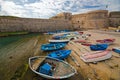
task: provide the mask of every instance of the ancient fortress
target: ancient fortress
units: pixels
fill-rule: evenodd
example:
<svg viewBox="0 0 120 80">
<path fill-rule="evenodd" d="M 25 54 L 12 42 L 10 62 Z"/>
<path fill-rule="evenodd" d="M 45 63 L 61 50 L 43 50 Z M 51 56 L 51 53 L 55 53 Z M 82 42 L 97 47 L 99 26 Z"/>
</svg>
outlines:
<svg viewBox="0 0 120 80">
<path fill-rule="evenodd" d="M 82 14 L 71 15 L 73 14 L 71 13 L 66 13 L 66 12 L 58 14 L 57 15 L 52 17 L 49 19 L 41 19 L 25 18 L 14 18 L 4 17 L 0 17 L 0 32 L 15 31 L 21 31 L 38 32 L 43 32 L 59 30 L 66 30 L 64 29 L 70 30 L 74 30 L 91 29 L 95 29 L 108 28 L 109 26 L 114 27 L 116 27 L 120 25 L 120 12 L 109 12 L 106 10 L 95 10 L 97 11 L 92 11 Z"/>
</svg>

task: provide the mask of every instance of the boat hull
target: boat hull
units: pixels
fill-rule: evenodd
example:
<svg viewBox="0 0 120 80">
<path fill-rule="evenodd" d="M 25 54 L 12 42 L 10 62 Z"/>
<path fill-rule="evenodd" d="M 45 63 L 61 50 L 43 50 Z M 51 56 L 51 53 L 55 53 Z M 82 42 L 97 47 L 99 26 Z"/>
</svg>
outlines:
<svg viewBox="0 0 120 80">
<path fill-rule="evenodd" d="M 103 40 L 96 40 L 97 43 L 102 44 L 106 44 L 110 45 L 114 43 L 115 41 L 115 39 L 105 39 Z"/>
<path fill-rule="evenodd" d="M 44 44 L 41 46 L 41 50 L 45 51 L 49 51 L 58 50 L 63 48 L 67 45 L 64 43 L 57 43 L 53 44 Z"/>
<path fill-rule="evenodd" d="M 85 62 L 96 62 L 108 59 L 112 57 L 112 53 L 113 52 L 109 51 L 105 50 L 107 51 L 102 51 L 97 53 L 89 54 L 91 53 L 87 54 L 84 54 L 79 57 Z M 87 57 L 86 59 L 86 56 L 89 56 L 89 58 Z M 104 54 L 103 55 L 103 53 L 104 53 Z"/>
<path fill-rule="evenodd" d="M 108 44 L 98 44 L 94 45 L 90 45 L 90 49 L 94 51 L 101 50 L 106 50 L 108 46 Z"/>
<path fill-rule="evenodd" d="M 71 40 L 68 39 L 64 40 L 49 40 L 50 43 L 66 43 L 70 41 Z"/>
<path fill-rule="evenodd" d="M 115 52 L 120 54 L 120 47 L 116 48 L 118 47 L 111 49 Z"/>
<path fill-rule="evenodd" d="M 71 51 L 72 50 L 57 50 L 59 51 L 52 52 L 49 54 L 47 55 L 50 57 L 56 58 L 62 60 L 66 58 L 70 55 Z"/>
<path fill-rule="evenodd" d="M 59 60 L 54 58 L 42 56 L 37 56 L 29 58 L 29 66 L 32 71 L 37 74 L 41 76 L 42 77 L 49 79 L 63 79 L 68 78 L 74 75 L 75 75 L 76 71 L 76 69 L 66 62 L 62 60 Z M 43 65 L 43 62 L 47 63 L 51 63 L 54 64 L 55 62 L 56 66 L 56 69 L 52 72 L 54 72 L 52 76 L 41 73 L 37 71 L 37 68 L 39 68 L 42 63 Z M 39 60 L 42 62 L 38 63 L 39 64 L 38 67 L 36 68 L 33 68 L 34 64 L 36 64 L 35 60 L 40 59 L 43 58 L 43 61 Z M 37 62 L 39 62 L 38 60 Z"/>
</svg>

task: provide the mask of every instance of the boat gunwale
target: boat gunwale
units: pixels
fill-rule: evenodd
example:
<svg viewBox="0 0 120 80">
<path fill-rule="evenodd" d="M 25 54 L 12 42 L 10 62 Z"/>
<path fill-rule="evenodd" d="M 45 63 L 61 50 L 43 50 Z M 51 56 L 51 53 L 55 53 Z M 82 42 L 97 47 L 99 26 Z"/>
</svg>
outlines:
<svg viewBox="0 0 120 80">
<path fill-rule="evenodd" d="M 71 65 L 66 62 L 65 61 L 54 58 L 46 56 L 33 56 L 35 57 L 30 57 L 29 60 L 29 66 L 32 71 L 37 74 L 43 77 L 50 79 L 64 79 L 72 76 L 77 73 L 76 69 Z M 74 73 L 72 73 L 66 76 L 51 76 L 40 73 L 34 70 L 33 69 L 31 66 L 31 59 L 33 59 L 34 58 L 48 58 L 53 59 L 59 61 L 61 61 L 70 66 L 73 71 L 74 69 Z"/>
<path fill-rule="evenodd" d="M 102 61 L 108 59 L 112 57 L 112 51 L 109 50 L 108 55 L 107 53 L 105 56 L 103 56 L 91 59 L 87 59 L 87 60 L 83 58 L 85 57 L 81 55 L 80 57 L 84 62 L 88 63 L 89 62 L 94 62 L 92 63 Z M 107 56 L 107 58 L 104 57 Z M 107 51 L 108 51 L 108 50 L 104 50 Z M 103 50 L 103 52 L 104 52 L 104 51 Z M 93 54 L 94 54 L 94 53 L 93 52 Z M 103 58 L 105 59 L 102 59 Z M 96 61 L 93 61 L 94 60 Z"/>
</svg>

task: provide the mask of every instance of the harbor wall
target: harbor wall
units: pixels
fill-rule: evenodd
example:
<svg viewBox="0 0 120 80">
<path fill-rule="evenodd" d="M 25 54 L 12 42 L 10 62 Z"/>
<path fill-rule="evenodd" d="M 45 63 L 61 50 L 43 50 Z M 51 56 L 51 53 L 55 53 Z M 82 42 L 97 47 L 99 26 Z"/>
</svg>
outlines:
<svg viewBox="0 0 120 80">
<path fill-rule="evenodd" d="M 66 19 L 62 20 L 58 19 L 54 20 L 46 19 L 38 19 L 24 18 L 0 18 L 0 31 L 2 32 L 21 31 L 37 32 L 45 32 L 49 31 L 62 30 L 66 30 L 64 29 L 68 30 L 72 30 L 71 23 L 69 20 L 64 20 Z"/>
<path fill-rule="evenodd" d="M 107 13 L 108 15 L 108 11 L 106 10 L 98 10 L 94 11 L 91 11 L 84 14 L 77 14 L 72 16 L 72 23 L 74 28 L 79 29 L 83 29 L 81 28 L 88 29 L 95 29 L 108 27 L 109 25 L 108 18 L 109 20 Z"/>
<path fill-rule="evenodd" d="M 110 12 L 109 15 L 109 20 L 110 26 L 112 26 L 116 27 L 120 26 L 120 12 Z"/>
<path fill-rule="evenodd" d="M 120 26 L 120 11 L 112 12 L 108 12 L 108 10 L 94 10 L 96 11 L 91 11 L 86 13 L 78 14 L 76 14 L 72 15 L 72 13 L 66 12 L 60 13 L 55 16 L 52 17 L 48 19 L 41 19 L 25 18 L 14 18 L 0 17 L 0 32 L 6 32 L 10 31 L 8 32 L 15 31 L 21 31 L 38 32 L 43 32 L 59 30 L 66 30 L 64 29 L 70 30 L 74 30 L 91 29 L 98 29 L 112 27 L 116 27 Z"/>
<path fill-rule="evenodd" d="M 86 29 L 98 29 L 103 28 L 114 27 L 118 27 L 120 24 L 120 11 L 107 12 L 109 11 L 107 10 L 97 10 L 93 11 L 90 11 L 85 13 L 79 14 L 75 14 L 71 15 L 70 13 L 66 12 L 66 15 L 65 13 L 61 13 L 51 18 L 54 19 L 66 19 L 71 21 L 73 29 L 77 30 Z"/>
</svg>

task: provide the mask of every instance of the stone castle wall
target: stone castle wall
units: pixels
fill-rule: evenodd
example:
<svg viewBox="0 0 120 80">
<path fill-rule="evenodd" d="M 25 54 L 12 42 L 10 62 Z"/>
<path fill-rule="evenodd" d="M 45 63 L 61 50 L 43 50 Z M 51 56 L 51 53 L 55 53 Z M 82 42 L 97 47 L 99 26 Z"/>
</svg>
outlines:
<svg viewBox="0 0 120 80">
<path fill-rule="evenodd" d="M 78 15 L 73 15 L 71 21 L 72 21 L 72 25 L 74 29 L 79 29 L 84 28 L 85 24 L 86 16 L 86 14 L 76 14 Z"/>
<path fill-rule="evenodd" d="M 42 19 L 38 19 L 24 18 L 0 18 L 0 30 L 1 32 L 12 31 L 22 31 L 37 32 L 45 32 L 49 31 L 62 30 L 66 29 L 71 30 L 72 29 L 71 26 L 71 22 L 67 20 L 56 20 Z"/>
<path fill-rule="evenodd" d="M 120 12 L 110 12 L 109 15 L 109 20 L 110 26 L 112 26 L 116 27 L 120 26 Z"/>
<path fill-rule="evenodd" d="M 97 11 L 93 11 L 83 14 L 81 14 L 73 15 L 72 19 L 73 27 L 77 28 L 78 29 L 87 28 L 85 29 L 90 29 L 97 28 L 95 29 L 100 28 L 108 27 L 109 23 L 108 25 L 108 14 L 107 16 L 108 12 L 107 10 L 99 10 Z"/>
<path fill-rule="evenodd" d="M 72 15 L 72 24 L 73 28 L 78 30 L 83 28 L 86 29 L 93 29 L 106 28 L 110 26 L 114 27 L 118 27 L 120 24 L 120 12 L 109 12 L 106 10 L 95 10 L 97 11 L 92 11 L 82 14 Z"/>
<path fill-rule="evenodd" d="M 10 31 L 21 31 L 38 32 L 45 32 L 49 31 L 62 30 L 66 29 L 71 30 L 89 29 L 95 29 L 106 28 L 110 26 L 112 27 L 116 27 L 120 26 L 120 12 L 109 12 L 106 10 L 98 10 L 94 11 L 91 11 L 86 13 L 73 15 L 70 13 L 61 13 L 55 16 L 50 18 L 51 19 L 39 19 L 23 18 L 0 18 L 0 30 L 1 32 Z"/>
<path fill-rule="evenodd" d="M 88 12 L 86 16 L 86 23 L 85 28 L 94 28 L 98 29 L 99 28 L 103 28 L 108 27 L 108 14 L 107 16 L 108 12 L 109 11 L 105 10 L 98 11 L 100 10 L 96 11 Z"/>
</svg>

